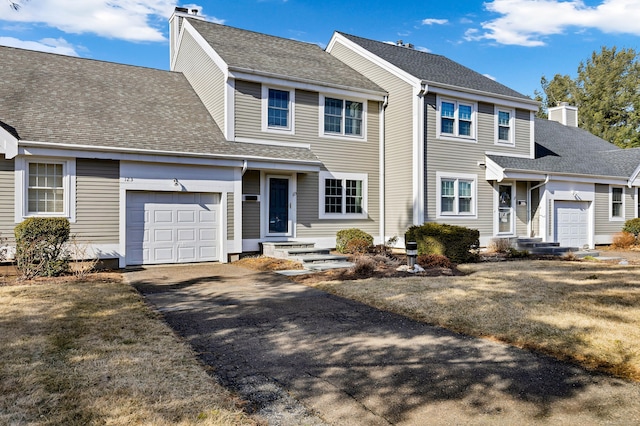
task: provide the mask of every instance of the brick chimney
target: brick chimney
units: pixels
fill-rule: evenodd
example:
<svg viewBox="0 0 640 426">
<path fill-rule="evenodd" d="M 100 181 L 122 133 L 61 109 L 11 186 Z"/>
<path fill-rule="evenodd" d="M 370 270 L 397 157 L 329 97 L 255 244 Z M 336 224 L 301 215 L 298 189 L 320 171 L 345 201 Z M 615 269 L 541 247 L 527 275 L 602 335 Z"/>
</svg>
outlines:
<svg viewBox="0 0 640 426">
<path fill-rule="evenodd" d="M 578 127 L 578 108 L 570 105 L 566 102 L 561 102 L 558 107 L 548 108 L 548 116 L 549 120 L 555 121 L 567 126 Z"/>
</svg>

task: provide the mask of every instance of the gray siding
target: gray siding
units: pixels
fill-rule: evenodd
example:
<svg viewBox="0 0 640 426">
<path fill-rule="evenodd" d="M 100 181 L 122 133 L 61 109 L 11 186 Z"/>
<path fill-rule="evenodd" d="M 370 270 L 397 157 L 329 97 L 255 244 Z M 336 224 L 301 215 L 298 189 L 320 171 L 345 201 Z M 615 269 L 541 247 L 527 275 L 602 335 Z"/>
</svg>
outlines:
<svg viewBox="0 0 640 426">
<path fill-rule="evenodd" d="M 260 201 L 242 201 L 242 207 L 243 212 L 242 217 L 242 239 L 260 239 Z M 244 175 L 242 181 L 242 191 L 243 195 L 260 195 L 260 172 L 256 170 L 248 170 Z"/>
<path fill-rule="evenodd" d="M 385 231 L 388 236 L 399 236 L 403 237 L 406 230 L 413 222 L 412 162 L 413 154 L 413 89 L 409 84 L 337 42 L 331 53 L 385 89 L 389 94 L 388 105 L 385 112 Z"/>
<path fill-rule="evenodd" d="M 235 237 L 235 219 L 234 212 L 235 198 L 234 193 L 227 193 L 227 204 L 226 208 L 227 226 L 227 240 L 233 240 Z"/>
<path fill-rule="evenodd" d="M 532 124 L 530 112 L 525 110 L 516 110 L 515 129 L 515 147 L 513 151 L 514 154 L 522 155 L 526 155 L 528 156 L 532 154 L 531 150 L 532 146 L 531 142 Z"/>
<path fill-rule="evenodd" d="M 78 235 L 81 242 L 88 243 L 119 243 L 119 161 L 102 160 L 76 159 L 76 223 L 71 224 L 71 232 Z"/>
<path fill-rule="evenodd" d="M 14 206 L 15 201 L 14 188 L 14 161 L 5 159 L 4 155 L 0 155 L 0 237 L 5 238 L 10 241 L 13 241 L 15 223 Z"/>
<path fill-rule="evenodd" d="M 527 182 L 516 182 L 516 191 L 514 203 L 515 203 L 516 225 L 516 235 L 523 237 L 528 237 L 528 228 L 527 223 L 528 209 L 528 205 L 524 205 L 522 206 L 518 205 L 518 200 L 527 200 Z"/>
<path fill-rule="evenodd" d="M 624 220 L 610 220 L 610 206 L 609 185 L 599 184 L 595 184 L 595 235 L 612 235 L 621 231 L 624 224 Z M 625 193 L 625 209 L 628 213 L 628 205 L 633 203 L 629 196 L 629 192 L 633 190 L 626 187 L 624 187 Z"/>
<path fill-rule="evenodd" d="M 226 84 L 224 74 L 213 61 L 200 47 L 189 33 L 185 31 L 175 65 L 175 70 L 183 73 L 202 101 L 205 106 L 212 116 L 220 129 L 225 133 L 225 117 L 224 113 L 225 97 L 225 90 Z"/>
<path fill-rule="evenodd" d="M 540 208 L 540 192 L 541 188 L 537 188 L 531 191 L 531 216 L 532 226 L 532 236 L 540 236 L 540 213 L 541 215 Z"/>
</svg>

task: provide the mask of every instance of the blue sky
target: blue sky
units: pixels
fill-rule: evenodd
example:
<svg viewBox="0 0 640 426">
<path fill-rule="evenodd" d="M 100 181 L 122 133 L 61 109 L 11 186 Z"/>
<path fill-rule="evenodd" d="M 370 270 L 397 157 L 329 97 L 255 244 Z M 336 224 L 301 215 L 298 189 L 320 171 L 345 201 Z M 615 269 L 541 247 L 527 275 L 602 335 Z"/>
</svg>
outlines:
<svg viewBox="0 0 640 426">
<path fill-rule="evenodd" d="M 364 1 L 338 0 L 233 0 L 180 3 L 168 0 L 14 0 L 22 6 L 15 12 L 8 1 L 0 5 L 0 45 L 28 48 L 82 57 L 163 69 L 168 69 L 168 18 L 176 6 L 197 8 L 209 20 L 240 28 L 318 44 L 324 47 L 335 30 L 381 41 L 411 43 L 420 49 L 445 56 L 492 78 L 526 95 L 532 95 L 540 86 L 540 78 L 543 74 L 550 79 L 557 73 L 574 76 L 580 61 L 588 59 L 593 51 L 605 46 L 640 50 L 640 0 L 560 1 L 556 0 L 424 1 L 406 0 L 399 2 L 374 0 Z"/>
</svg>

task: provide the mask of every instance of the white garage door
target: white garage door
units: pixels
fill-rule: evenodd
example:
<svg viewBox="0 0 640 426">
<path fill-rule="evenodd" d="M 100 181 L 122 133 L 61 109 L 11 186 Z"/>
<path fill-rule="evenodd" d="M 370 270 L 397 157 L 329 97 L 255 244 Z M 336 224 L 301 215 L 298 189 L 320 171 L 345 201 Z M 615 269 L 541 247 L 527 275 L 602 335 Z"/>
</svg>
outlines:
<svg viewBox="0 0 640 426">
<path fill-rule="evenodd" d="M 219 260 L 219 240 L 218 236 L 220 205 L 219 194 L 164 192 L 127 192 L 126 257 L 127 265 L 198 262 Z"/>
<path fill-rule="evenodd" d="M 579 201 L 555 201 L 555 218 L 556 240 L 561 246 L 582 248 L 589 243 L 589 213 L 588 215 L 589 202 Z"/>
</svg>

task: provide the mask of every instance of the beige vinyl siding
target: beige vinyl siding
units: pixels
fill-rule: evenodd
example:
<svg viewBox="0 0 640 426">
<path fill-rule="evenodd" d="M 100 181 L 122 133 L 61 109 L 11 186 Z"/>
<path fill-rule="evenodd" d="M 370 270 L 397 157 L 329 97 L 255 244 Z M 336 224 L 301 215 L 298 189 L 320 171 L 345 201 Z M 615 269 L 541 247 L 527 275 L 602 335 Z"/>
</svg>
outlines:
<svg viewBox="0 0 640 426">
<path fill-rule="evenodd" d="M 468 227 L 480 231 L 481 238 L 493 236 L 494 212 L 494 190 L 493 184 L 485 180 L 485 171 L 477 165 L 479 161 L 484 161 L 486 151 L 489 146 L 494 147 L 493 138 L 493 132 L 487 136 L 486 129 L 493 127 L 493 118 L 489 118 L 489 113 L 493 114 L 493 107 L 488 104 L 479 104 L 478 109 L 478 143 L 436 139 L 436 122 L 437 118 L 436 101 L 436 95 L 432 93 L 425 97 L 427 119 L 426 124 L 426 157 L 428 162 L 426 178 L 426 190 L 429 195 L 425 200 L 425 212 L 426 220 Z M 477 188 L 476 207 L 477 219 L 464 217 L 437 219 L 437 172 L 457 174 L 473 175 L 477 177 Z"/>
<path fill-rule="evenodd" d="M 528 228 L 527 224 L 528 210 L 528 204 L 526 203 L 527 197 L 527 182 L 517 182 L 516 187 L 515 200 L 513 200 L 516 217 L 516 227 L 515 231 L 517 236 L 528 237 Z M 519 205 L 517 200 L 524 200 L 526 205 Z"/>
<path fill-rule="evenodd" d="M 275 139 L 280 140 L 281 136 L 285 140 L 287 135 L 274 135 L 261 131 L 262 127 L 261 120 L 262 120 L 261 105 L 261 84 L 239 80 L 235 81 L 235 118 L 234 122 L 235 126 L 234 131 L 237 138 Z M 298 115 L 297 107 L 298 99 L 296 99 L 296 116 Z M 297 117 L 294 118 L 297 124 Z"/>
<path fill-rule="evenodd" d="M 14 161 L 5 159 L 4 155 L 0 155 L 0 238 L 5 238 L 9 241 L 13 241 L 15 222 L 14 206 L 15 202 L 14 186 Z"/>
<path fill-rule="evenodd" d="M 539 224 L 540 218 L 540 192 L 541 188 L 536 188 L 531 191 L 531 213 L 532 219 L 531 217 L 532 229 L 532 236 L 541 237 L 540 232 L 540 222 Z"/>
<path fill-rule="evenodd" d="M 529 111 L 516 109 L 515 126 L 515 148 L 510 152 L 513 154 L 529 156 L 533 156 L 532 149 L 531 138 L 532 126 L 531 115 Z"/>
<path fill-rule="evenodd" d="M 80 241 L 87 243 L 119 243 L 119 162 L 110 160 L 76 159 L 76 222 L 71 224 L 71 232 L 78 235 Z"/>
<path fill-rule="evenodd" d="M 322 161 L 324 169 L 334 172 L 367 174 L 367 219 L 348 219 L 348 215 L 343 219 L 319 219 L 319 177 L 316 173 L 298 174 L 297 189 L 297 237 L 304 238 L 334 236 L 338 230 L 353 227 L 357 227 L 375 236 L 379 236 L 379 213 L 380 209 L 379 194 L 379 102 L 369 101 L 367 107 L 367 140 L 340 138 L 314 138 L 310 135 L 304 139 L 310 142 L 312 151 Z M 296 91 L 296 134 L 299 128 L 308 129 L 319 129 L 318 93 Z"/>
<path fill-rule="evenodd" d="M 610 204 L 609 185 L 599 184 L 595 184 L 595 234 L 600 236 L 605 235 L 612 235 L 621 231 L 624 224 L 624 220 L 610 220 Z M 628 204 L 632 203 L 627 194 L 630 189 L 624 186 L 625 202 L 625 210 L 628 210 Z"/>
<path fill-rule="evenodd" d="M 234 193 L 229 192 L 231 193 L 227 193 L 227 205 L 226 209 L 227 229 L 227 240 L 233 240 L 235 237 L 235 218 L 234 213 L 235 197 Z"/>
<path fill-rule="evenodd" d="M 403 237 L 406 230 L 413 222 L 413 179 L 412 175 L 413 147 L 413 89 L 411 85 L 337 42 L 330 53 L 335 56 L 373 81 L 389 93 L 388 104 L 385 114 L 385 232 L 387 237 L 396 236 Z"/>
<path fill-rule="evenodd" d="M 242 217 L 242 239 L 260 239 L 260 201 L 242 201 L 242 208 L 243 212 Z M 260 172 L 257 170 L 247 170 L 242 179 L 242 191 L 243 195 L 260 195 Z"/>
<path fill-rule="evenodd" d="M 201 48 L 190 33 L 185 31 L 175 65 L 175 70 L 183 73 L 200 98 L 207 109 L 224 134 L 225 130 L 225 116 L 224 112 L 225 100 L 225 91 L 226 83 L 224 74 L 207 54 Z"/>
</svg>

